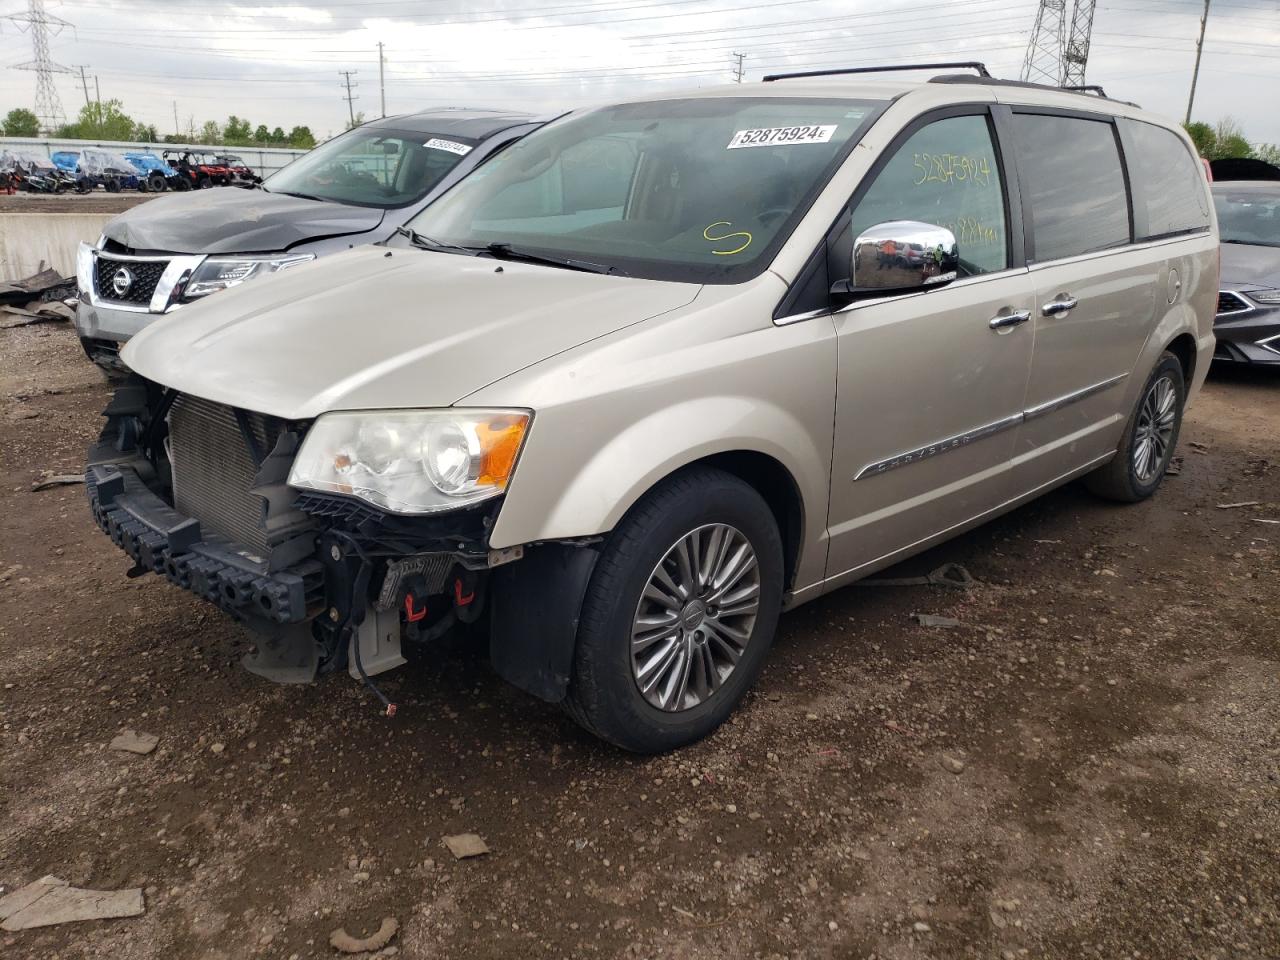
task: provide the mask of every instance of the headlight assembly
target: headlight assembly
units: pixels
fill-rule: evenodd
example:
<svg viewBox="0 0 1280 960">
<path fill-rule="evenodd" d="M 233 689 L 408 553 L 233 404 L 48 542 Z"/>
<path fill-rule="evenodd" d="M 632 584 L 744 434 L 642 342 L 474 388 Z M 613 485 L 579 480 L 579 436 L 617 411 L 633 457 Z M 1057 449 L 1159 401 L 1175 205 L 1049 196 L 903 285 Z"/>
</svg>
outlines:
<svg viewBox="0 0 1280 960">
<path fill-rule="evenodd" d="M 189 301 L 234 286 L 251 279 L 280 271 L 314 259 L 314 253 L 259 256 L 209 256 L 194 271 L 183 292 L 183 299 Z"/>
<path fill-rule="evenodd" d="M 451 510 L 496 496 L 506 489 L 531 418 L 524 410 L 442 410 L 345 412 L 324 414 L 312 425 L 295 460 L 288 482 L 293 488 L 351 495 L 394 513 L 419 515 Z"/>
</svg>

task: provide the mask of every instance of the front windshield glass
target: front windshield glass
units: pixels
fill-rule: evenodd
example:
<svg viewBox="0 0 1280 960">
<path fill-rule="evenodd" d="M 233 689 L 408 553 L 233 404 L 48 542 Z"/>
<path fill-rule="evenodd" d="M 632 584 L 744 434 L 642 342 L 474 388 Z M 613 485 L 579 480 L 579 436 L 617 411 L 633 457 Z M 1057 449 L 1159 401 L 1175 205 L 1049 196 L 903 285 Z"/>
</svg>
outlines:
<svg viewBox="0 0 1280 960">
<path fill-rule="evenodd" d="M 735 282 L 762 271 L 879 104 L 865 101 L 734 97 L 659 101 L 613 106 L 569 117 L 533 133 L 478 169 L 408 224 L 428 242 L 482 250 L 498 243 L 519 254 L 585 261 L 628 275 L 702 282 Z"/>
<path fill-rule="evenodd" d="M 266 180 L 263 186 L 271 192 L 296 195 L 354 205 L 388 208 L 403 206 L 422 198 L 477 144 L 474 140 L 428 133 L 390 130 L 381 126 L 369 129 L 359 128 L 325 143 L 295 161 Z"/>
<path fill-rule="evenodd" d="M 1213 191 L 1219 227 L 1222 242 L 1280 247 L 1280 184 L 1273 192 L 1233 190 L 1229 188 Z"/>
</svg>

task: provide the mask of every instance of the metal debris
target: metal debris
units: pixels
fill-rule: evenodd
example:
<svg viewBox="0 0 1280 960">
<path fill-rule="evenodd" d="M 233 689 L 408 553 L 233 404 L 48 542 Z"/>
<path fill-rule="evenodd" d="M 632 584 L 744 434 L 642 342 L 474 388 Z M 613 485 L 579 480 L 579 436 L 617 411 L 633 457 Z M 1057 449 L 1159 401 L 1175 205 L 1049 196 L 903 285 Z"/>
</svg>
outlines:
<svg viewBox="0 0 1280 960">
<path fill-rule="evenodd" d="M 386 947 L 398 930 L 398 921 L 392 916 L 383 919 L 378 931 L 366 938 L 358 939 L 351 936 L 341 927 L 330 934 L 330 945 L 339 952 L 353 954 L 376 951 Z"/>
<path fill-rule="evenodd" d="M 978 582 L 965 567 L 957 563 L 946 563 L 926 575 L 900 578 L 870 578 L 857 581 L 858 586 L 939 586 L 968 589 Z"/>
<path fill-rule="evenodd" d="M 84 474 L 63 474 L 59 475 L 48 475 L 33 483 L 31 489 L 35 492 L 54 487 L 68 485 L 80 484 L 84 482 Z"/>
<path fill-rule="evenodd" d="M 80 921 L 135 916 L 145 912 L 142 888 L 136 888 L 114 891 L 97 891 L 71 887 L 67 881 L 51 876 L 46 876 L 15 891 L 0 899 L 0 930 L 15 931 Z"/>
<path fill-rule="evenodd" d="M 943 616 L 916 613 L 911 615 L 921 626 L 935 628 L 957 628 L 963 625 L 961 621 L 955 618 Z"/>
<path fill-rule="evenodd" d="M 1223 510 L 1227 510 L 1261 505 L 1262 501 L 1247 501 L 1245 502 L 1240 502 L 1220 504 L 1217 505 L 1217 509 Z"/>
</svg>

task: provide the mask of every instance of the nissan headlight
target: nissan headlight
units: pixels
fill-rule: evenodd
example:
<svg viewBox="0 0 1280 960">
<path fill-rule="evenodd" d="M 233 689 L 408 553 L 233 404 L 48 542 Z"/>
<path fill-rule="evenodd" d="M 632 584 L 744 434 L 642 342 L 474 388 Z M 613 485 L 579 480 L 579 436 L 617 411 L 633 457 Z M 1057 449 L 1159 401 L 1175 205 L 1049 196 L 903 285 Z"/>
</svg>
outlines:
<svg viewBox="0 0 1280 960">
<path fill-rule="evenodd" d="M 506 490 L 530 422 L 530 413 L 516 410 L 449 409 L 441 410 L 345 412 L 324 414 L 310 427 L 287 481 L 293 488 L 354 496 L 392 513 L 421 515 L 451 510 L 498 496 Z"/>
<path fill-rule="evenodd" d="M 87 299 L 89 294 L 94 292 L 93 280 L 94 262 L 94 247 L 82 241 L 78 245 L 76 260 L 76 271 L 78 295 Z"/>
<path fill-rule="evenodd" d="M 206 258 L 193 272 L 183 292 L 183 300 L 193 300 L 239 284 L 251 279 L 278 272 L 315 259 L 315 253 L 266 256 L 211 256 Z"/>
</svg>

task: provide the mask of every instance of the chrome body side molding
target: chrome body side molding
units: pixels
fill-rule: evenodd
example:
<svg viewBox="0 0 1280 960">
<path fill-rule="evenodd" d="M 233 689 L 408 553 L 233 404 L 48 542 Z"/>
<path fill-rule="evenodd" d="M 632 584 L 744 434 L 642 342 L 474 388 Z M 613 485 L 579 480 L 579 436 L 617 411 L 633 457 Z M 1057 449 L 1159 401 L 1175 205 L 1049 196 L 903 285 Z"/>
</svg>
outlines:
<svg viewBox="0 0 1280 960">
<path fill-rule="evenodd" d="M 1115 385 L 1127 378 L 1128 374 L 1120 374 L 1025 410 L 1020 413 L 926 445 L 865 466 L 853 477 L 854 481 L 873 476 L 954 450 L 1017 426 L 1026 421 L 1056 411 L 1094 395 Z"/>
</svg>

